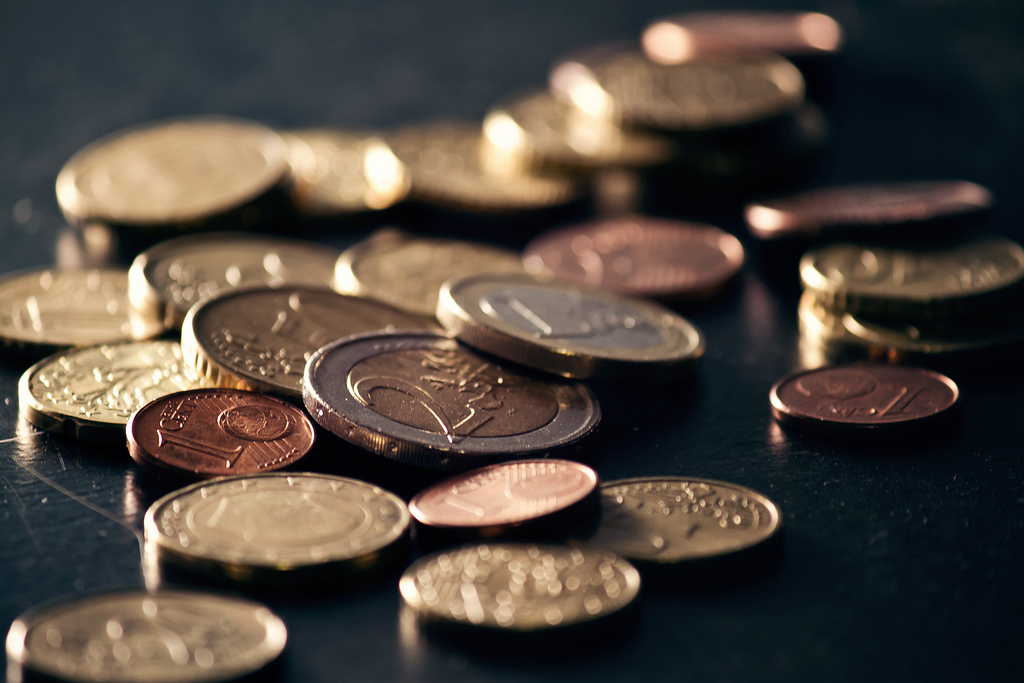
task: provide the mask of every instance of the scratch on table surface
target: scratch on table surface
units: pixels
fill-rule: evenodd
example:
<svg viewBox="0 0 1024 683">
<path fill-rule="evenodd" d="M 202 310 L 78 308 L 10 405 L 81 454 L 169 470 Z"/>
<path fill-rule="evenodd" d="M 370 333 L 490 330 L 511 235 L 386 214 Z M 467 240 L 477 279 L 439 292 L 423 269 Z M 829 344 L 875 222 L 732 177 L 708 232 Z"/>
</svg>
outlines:
<svg viewBox="0 0 1024 683">
<path fill-rule="evenodd" d="M 18 493 L 17 488 L 4 473 L 0 470 L 0 477 L 3 478 L 6 488 L 9 489 L 15 501 L 17 510 L 23 526 L 27 532 L 32 543 L 37 553 L 42 554 L 44 551 L 34 530 L 30 523 L 26 513 L 27 509 L 25 504 L 21 497 Z"/>
</svg>

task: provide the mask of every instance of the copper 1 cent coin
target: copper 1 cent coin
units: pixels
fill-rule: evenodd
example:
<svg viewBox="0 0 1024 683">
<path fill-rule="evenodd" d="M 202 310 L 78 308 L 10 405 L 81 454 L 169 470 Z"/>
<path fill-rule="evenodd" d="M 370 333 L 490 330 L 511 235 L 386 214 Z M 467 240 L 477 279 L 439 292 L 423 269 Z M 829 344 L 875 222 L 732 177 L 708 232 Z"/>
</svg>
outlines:
<svg viewBox="0 0 1024 683">
<path fill-rule="evenodd" d="M 798 372 L 783 378 L 772 387 L 770 395 L 773 417 L 782 423 L 829 434 L 852 436 L 882 436 L 926 427 L 944 419 L 957 402 L 959 391 L 955 383 L 946 376 L 926 369 L 894 365 L 848 364 Z"/>
<path fill-rule="evenodd" d="M 538 236 L 525 247 L 523 257 L 526 270 L 631 295 L 701 299 L 713 295 L 737 274 L 744 261 L 743 246 L 734 236 L 710 225 L 657 218 L 633 214 L 565 227 Z"/>
<path fill-rule="evenodd" d="M 314 443 L 314 425 L 301 410 L 283 401 L 261 394 L 230 389 L 204 389 L 173 393 L 148 403 L 133 414 L 126 427 L 130 454 L 136 462 L 193 477 L 207 477 L 248 474 L 277 470 L 292 464 L 308 452 Z"/>
</svg>

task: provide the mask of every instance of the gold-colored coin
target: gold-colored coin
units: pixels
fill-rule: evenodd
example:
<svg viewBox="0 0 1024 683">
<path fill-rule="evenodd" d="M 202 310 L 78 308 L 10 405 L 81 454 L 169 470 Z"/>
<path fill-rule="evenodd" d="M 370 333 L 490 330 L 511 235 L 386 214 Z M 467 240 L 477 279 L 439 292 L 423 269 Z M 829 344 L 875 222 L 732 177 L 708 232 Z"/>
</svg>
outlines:
<svg viewBox="0 0 1024 683">
<path fill-rule="evenodd" d="M 200 592 L 127 590 L 80 596 L 35 608 L 15 619 L 5 642 L 11 680 L 36 680 L 36 676 L 77 683 L 211 683 L 233 681 L 258 673 L 280 656 L 288 640 L 285 623 L 262 604 L 239 598 Z"/>
<path fill-rule="evenodd" d="M 897 317 L 918 320 L 950 318 L 994 307 L 1019 295 L 1024 282 L 1024 249 L 1013 241 L 994 237 L 975 240 L 952 247 L 923 251 L 848 244 L 835 244 L 810 251 L 801 259 L 800 274 L 804 289 L 812 292 L 828 308 L 848 313 Z"/>
<path fill-rule="evenodd" d="M 78 439 L 124 444 L 125 427 L 132 413 L 153 399 L 175 392 L 203 386 L 198 375 L 184 362 L 179 344 L 171 341 L 147 341 L 93 346 L 51 356 L 31 367 L 22 376 L 19 383 L 19 410 L 28 421 L 41 429 L 50 430 Z"/>
<path fill-rule="evenodd" d="M 424 623 L 463 625 L 509 633 L 548 632 L 606 618 L 621 612 L 636 599 L 640 586 L 640 575 L 632 565 L 612 552 L 593 548 L 580 549 L 567 547 L 518 544 L 478 544 L 435 553 L 412 564 L 400 579 L 399 588 L 402 598 Z"/>
<path fill-rule="evenodd" d="M 0 343 L 30 349 L 35 352 L 126 341 L 150 339 L 164 331 L 158 321 L 148 321 L 132 314 L 128 299 L 129 280 L 127 271 L 117 268 L 87 270 L 65 269 L 39 269 L 17 272 L 0 277 Z"/>
<path fill-rule="evenodd" d="M 372 133 L 361 134 L 334 129 L 290 130 L 283 136 L 287 144 L 294 183 L 293 201 L 300 212 L 312 215 L 334 215 L 384 209 L 404 199 L 410 188 L 409 174 L 382 138 Z"/>
<path fill-rule="evenodd" d="M 96 141 L 73 156 L 65 165 L 58 176 L 56 186 L 58 202 L 70 222 L 93 222 L 137 226 L 179 224 L 199 221 L 241 206 L 265 193 L 280 182 L 288 171 L 286 145 L 278 134 L 259 124 L 235 119 L 210 117 L 163 121 L 121 131 Z"/>
<path fill-rule="evenodd" d="M 325 245 L 282 238 L 256 237 L 248 234 L 227 232 L 184 236 L 162 242 L 139 254 L 133 262 L 129 272 L 129 296 L 133 310 L 144 320 L 158 321 L 170 328 L 179 328 L 190 307 L 225 290 L 248 285 L 282 286 L 287 284 L 329 286 L 339 252 Z"/>
<path fill-rule="evenodd" d="M 518 253 L 494 246 L 457 240 L 413 237 L 394 230 L 383 230 L 346 250 L 336 262 L 334 288 L 343 293 L 368 297 L 401 309 L 434 318 L 441 286 L 449 278 L 480 273 L 526 273 Z"/>
<path fill-rule="evenodd" d="M 405 503 L 396 495 L 366 482 L 348 478 L 309 473 L 293 473 L 230 477 L 194 484 L 171 493 L 156 501 L 147 511 L 144 524 L 146 543 L 154 548 L 159 561 L 192 571 L 243 582 L 294 582 L 314 578 L 340 578 L 377 569 L 405 557 L 410 516 Z"/>
<path fill-rule="evenodd" d="M 409 169 L 412 181 L 411 196 L 426 202 L 458 210 L 493 214 L 551 208 L 567 204 L 581 197 L 581 186 L 575 181 L 563 176 L 531 173 L 515 164 L 508 168 L 485 153 L 483 132 L 478 124 L 446 122 L 439 122 L 403 128 L 387 138 L 395 154 Z"/>
</svg>

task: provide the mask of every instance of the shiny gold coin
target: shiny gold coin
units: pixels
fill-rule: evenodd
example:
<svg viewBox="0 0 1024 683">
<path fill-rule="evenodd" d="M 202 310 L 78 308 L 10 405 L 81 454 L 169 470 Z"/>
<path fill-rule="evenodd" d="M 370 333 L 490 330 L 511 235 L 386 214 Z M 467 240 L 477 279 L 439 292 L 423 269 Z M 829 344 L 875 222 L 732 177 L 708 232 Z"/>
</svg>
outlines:
<svg viewBox="0 0 1024 683">
<path fill-rule="evenodd" d="M 327 128 L 288 131 L 283 136 L 287 144 L 294 183 L 293 201 L 300 212 L 317 216 L 343 214 L 384 209 L 402 200 L 409 193 L 410 181 L 408 172 L 381 137 L 371 133 L 356 133 Z"/>
<path fill-rule="evenodd" d="M 91 221 L 121 225 L 161 225 L 194 222 L 236 208 L 262 195 L 280 182 L 287 172 L 287 154 L 284 142 L 277 133 L 261 125 L 236 119 L 210 117 L 169 120 L 120 131 L 95 142 L 74 155 L 65 165 L 58 176 L 56 185 L 58 201 L 69 221 L 81 223 Z"/>
<path fill-rule="evenodd" d="M 526 273 L 518 253 L 494 246 L 457 240 L 413 237 L 393 230 L 383 230 L 346 250 L 337 261 L 334 276 L 334 288 L 343 293 L 368 297 L 403 310 L 434 318 L 441 285 L 449 278 L 479 273 Z"/>
<path fill-rule="evenodd" d="M 124 444 L 125 427 L 132 413 L 153 399 L 175 392 L 204 386 L 199 377 L 184 361 L 179 343 L 170 341 L 147 341 L 93 346 L 51 356 L 31 367 L 22 376 L 19 383 L 19 411 L 30 423 L 44 430 L 52 430 L 76 439 Z"/>
<path fill-rule="evenodd" d="M 464 625 L 510 633 L 548 632 L 606 618 L 622 611 L 636 599 L 640 586 L 640 575 L 631 564 L 609 551 L 552 546 L 507 544 L 502 545 L 480 544 L 440 552 L 418 560 L 407 569 L 398 584 L 402 598 L 423 622 L 453 625 Z"/>
<path fill-rule="evenodd" d="M 950 318 L 995 307 L 1018 296 L 1024 283 L 1024 249 L 1010 240 L 995 237 L 975 240 L 952 247 L 925 251 L 846 244 L 835 244 L 810 251 L 800 261 L 800 274 L 804 289 L 812 292 L 828 308 L 848 313 L 900 317 L 916 320 Z"/>
<path fill-rule="evenodd" d="M 281 286 L 287 284 L 329 286 L 339 251 L 316 243 L 281 238 L 257 237 L 249 234 L 225 232 L 186 236 L 164 241 L 139 254 L 133 262 L 129 272 L 129 296 L 133 310 L 144 320 L 158 321 L 170 328 L 179 328 L 190 307 L 225 290 L 247 285 Z"/>
<path fill-rule="evenodd" d="M 376 570 L 406 556 L 410 516 L 404 501 L 394 494 L 366 482 L 348 478 L 310 473 L 295 473 L 229 477 L 195 484 L 175 491 L 157 500 L 146 513 L 144 524 L 146 543 L 154 548 L 159 561 L 192 571 L 243 582 L 293 582 L 316 578 L 341 579 L 345 576 Z"/>
</svg>

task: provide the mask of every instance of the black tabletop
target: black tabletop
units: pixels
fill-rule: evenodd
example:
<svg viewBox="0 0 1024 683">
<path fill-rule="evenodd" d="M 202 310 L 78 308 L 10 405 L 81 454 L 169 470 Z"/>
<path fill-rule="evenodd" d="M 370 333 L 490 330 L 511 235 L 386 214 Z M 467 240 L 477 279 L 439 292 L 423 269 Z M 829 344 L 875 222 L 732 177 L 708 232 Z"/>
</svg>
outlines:
<svg viewBox="0 0 1024 683">
<path fill-rule="evenodd" d="M 926 437 L 891 443 L 860 444 L 782 431 L 771 420 L 767 394 L 774 381 L 799 367 L 796 278 L 783 257 L 757 247 L 742 225 L 740 197 L 665 210 L 715 223 L 744 239 L 750 260 L 734 292 L 712 305 L 683 312 L 706 333 L 708 349 L 697 384 L 655 392 L 644 387 L 600 387 L 605 422 L 589 459 L 603 479 L 662 474 L 713 478 L 750 486 L 778 502 L 786 527 L 782 560 L 774 569 L 753 565 L 740 579 L 708 585 L 686 581 L 646 587 L 636 621 L 597 648 L 576 646 L 545 653 L 493 652 L 426 639 L 401 624 L 396 582 L 309 599 L 268 596 L 290 630 L 284 673 L 289 681 L 382 680 L 643 680 L 989 680 L 1023 675 L 1024 466 L 1017 429 L 1023 404 L 1020 371 L 952 374 L 963 390 L 960 420 Z M 561 53 L 595 44 L 634 38 L 652 18 L 685 10 L 742 6 L 733 2 L 436 2 L 2 3 L 0 12 L 0 273 L 76 258 L 53 194 L 56 174 L 70 155 L 101 135 L 135 124 L 178 115 L 219 114 L 244 117 L 282 128 L 321 125 L 384 129 L 435 118 L 479 119 L 500 95 L 544 84 L 548 67 Z M 823 0 L 817 3 L 749 2 L 757 7 L 819 9 L 832 13 L 847 28 L 847 49 L 818 72 L 817 92 L 832 127 L 832 146 L 803 186 L 873 180 L 961 178 L 991 187 L 997 202 L 985 231 L 1022 240 L 1024 124 L 1024 3 L 988 0 Z M 17 380 L 27 364 L 11 357 L 0 364 L 0 626 L 44 600 L 98 588 L 141 586 L 142 518 L 148 505 L 174 485 L 139 468 L 121 447 L 88 446 L 18 425 Z M 355 232 L 317 232 L 312 238 L 344 247 L 372 225 Z M 339 474 L 351 449 L 337 442 Z"/>
</svg>

